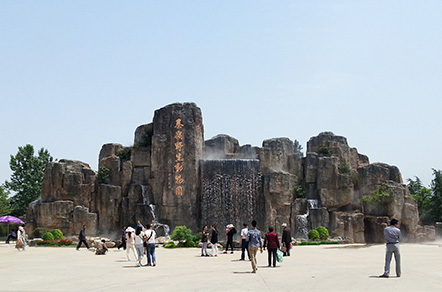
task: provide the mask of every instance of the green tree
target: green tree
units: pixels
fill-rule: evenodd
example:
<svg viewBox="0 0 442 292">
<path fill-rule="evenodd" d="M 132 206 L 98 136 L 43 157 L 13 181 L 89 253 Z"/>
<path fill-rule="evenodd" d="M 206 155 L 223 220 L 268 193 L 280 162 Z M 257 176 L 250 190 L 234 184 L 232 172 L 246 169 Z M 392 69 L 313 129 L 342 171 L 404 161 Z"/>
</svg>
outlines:
<svg viewBox="0 0 442 292">
<path fill-rule="evenodd" d="M 15 192 L 11 199 L 11 203 L 13 210 L 12 215 L 21 216 L 25 214 L 29 203 L 37 199 L 41 194 L 41 190 L 44 172 L 48 163 L 54 160 L 46 149 L 42 148 L 38 151 L 38 155 L 34 157 L 34 147 L 28 143 L 27 145 L 18 148 L 16 156 L 10 155 L 10 168 L 12 171 L 11 180 L 5 182 L 5 187 L 9 190 Z"/>
<path fill-rule="evenodd" d="M 431 207 L 431 211 L 432 217 L 434 221 L 432 222 L 441 221 L 442 221 L 442 171 L 433 169 L 433 173 L 434 177 L 431 184 L 431 188 L 433 192 L 433 195 L 431 199 L 432 202 Z"/>
<path fill-rule="evenodd" d="M 10 202 L 10 198 L 8 198 L 9 192 L 5 189 L 4 185 L 0 186 L 0 216 L 8 215 L 11 214 L 12 210 L 12 208 Z"/>
<path fill-rule="evenodd" d="M 294 145 L 295 153 L 300 154 L 298 155 L 302 157 L 303 155 L 303 148 L 300 144 L 298 140 L 295 139 L 294 141 Z"/>
<path fill-rule="evenodd" d="M 419 214 L 420 220 L 423 224 L 429 224 L 433 223 L 433 219 L 431 214 L 432 206 L 432 199 L 433 195 L 431 189 L 423 186 L 421 180 L 417 177 L 416 176 L 414 180 L 410 179 L 407 180 L 410 193 L 416 201 L 418 205 Z"/>
<path fill-rule="evenodd" d="M 414 180 L 412 179 L 408 179 L 408 186 L 410 193 L 418 203 L 419 213 L 420 219 L 423 224 L 433 224 L 437 221 L 442 221 L 442 171 L 433 169 L 433 173 L 434 177 L 429 188 L 423 186 L 421 180 L 416 176 Z"/>
</svg>

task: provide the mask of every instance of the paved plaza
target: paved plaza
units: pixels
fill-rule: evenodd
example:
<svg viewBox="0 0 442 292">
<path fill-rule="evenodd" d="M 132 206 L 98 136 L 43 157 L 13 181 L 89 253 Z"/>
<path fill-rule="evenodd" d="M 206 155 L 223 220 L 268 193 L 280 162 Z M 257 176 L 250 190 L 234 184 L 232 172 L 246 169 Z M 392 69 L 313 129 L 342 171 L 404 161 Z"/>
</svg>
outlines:
<svg viewBox="0 0 442 292">
<path fill-rule="evenodd" d="M 383 272 L 385 245 L 365 245 L 297 246 L 292 249 L 292 257 L 287 257 L 275 268 L 267 268 L 267 250 L 258 255 L 258 270 L 256 274 L 251 273 L 250 261 L 239 261 L 240 251 L 233 254 L 221 254 L 217 257 L 200 257 L 200 250 L 196 248 L 184 249 L 172 249 L 156 248 L 157 267 L 135 267 L 135 260 L 127 262 L 125 250 L 111 249 L 106 256 L 99 256 L 83 248 L 77 252 L 75 248 L 37 247 L 30 247 L 24 252 L 15 251 L 13 244 L 8 245 L 0 242 L 0 276 L 1 282 L 0 291 L 153 291 L 314 291 L 340 292 L 345 291 L 442 291 L 442 241 L 425 244 L 401 244 L 402 268 L 402 277 L 398 278 L 394 274 L 388 279 L 376 277 Z M 394 262 L 391 268 L 394 272 Z"/>
</svg>

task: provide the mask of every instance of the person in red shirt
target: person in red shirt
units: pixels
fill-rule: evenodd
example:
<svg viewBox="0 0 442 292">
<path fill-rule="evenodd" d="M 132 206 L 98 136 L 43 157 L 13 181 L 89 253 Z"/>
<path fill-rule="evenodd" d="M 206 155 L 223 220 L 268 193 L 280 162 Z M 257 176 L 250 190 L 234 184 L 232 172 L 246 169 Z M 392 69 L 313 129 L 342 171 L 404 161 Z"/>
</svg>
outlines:
<svg viewBox="0 0 442 292">
<path fill-rule="evenodd" d="M 264 249 L 267 248 L 268 252 L 268 267 L 271 267 L 272 259 L 273 256 L 273 267 L 276 267 L 277 255 L 277 251 L 280 247 L 278 236 L 274 231 L 273 233 L 273 227 L 269 227 L 269 231 L 265 236 L 264 245 Z"/>
</svg>

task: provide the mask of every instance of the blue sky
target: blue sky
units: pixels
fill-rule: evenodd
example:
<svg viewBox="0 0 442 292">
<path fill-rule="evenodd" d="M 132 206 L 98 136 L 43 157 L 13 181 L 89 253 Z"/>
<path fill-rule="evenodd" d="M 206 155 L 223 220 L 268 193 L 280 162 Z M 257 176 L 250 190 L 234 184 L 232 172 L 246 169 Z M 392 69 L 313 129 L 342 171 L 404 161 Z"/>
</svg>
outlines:
<svg viewBox="0 0 442 292">
<path fill-rule="evenodd" d="M 297 139 L 305 149 L 309 138 L 327 130 L 348 138 L 349 145 L 369 156 L 371 162 L 382 162 L 398 166 L 405 180 L 418 175 L 427 186 L 432 178 L 432 168 L 442 169 L 442 157 L 437 149 L 442 149 L 442 141 L 439 130 L 442 120 L 441 108 L 442 78 L 442 1 L 0 1 L 0 130 L 3 135 L 0 141 L 0 183 L 10 178 L 9 156 L 28 143 L 38 149 L 44 147 L 56 158 L 80 160 L 97 169 L 98 154 L 103 144 L 113 142 L 129 146 L 133 144 L 133 135 L 137 126 L 151 122 L 155 110 L 170 103 L 193 101 L 202 109 L 206 140 L 218 134 L 228 134 L 238 139 L 240 143 L 261 146 L 263 140 L 278 137 Z"/>
</svg>

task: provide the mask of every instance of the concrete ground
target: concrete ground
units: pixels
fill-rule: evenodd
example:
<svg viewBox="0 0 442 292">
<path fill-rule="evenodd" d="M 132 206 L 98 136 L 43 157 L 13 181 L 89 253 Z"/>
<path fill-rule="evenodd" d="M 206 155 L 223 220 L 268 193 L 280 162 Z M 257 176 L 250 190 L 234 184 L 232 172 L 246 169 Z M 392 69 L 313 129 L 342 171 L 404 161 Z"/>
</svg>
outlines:
<svg viewBox="0 0 442 292">
<path fill-rule="evenodd" d="M 195 248 L 187 249 L 156 249 L 157 267 L 136 267 L 132 253 L 132 261 L 127 261 L 125 252 L 112 249 L 107 255 L 98 256 L 84 248 L 77 252 L 74 248 L 30 247 L 24 252 L 16 251 L 13 244 L 8 245 L 0 242 L 0 291 L 167 291 L 325 291 L 329 292 L 340 291 L 442 291 L 442 242 L 423 244 L 401 244 L 402 268 L 402 278 L 397 278 L 394 273 L 389 279 L 377 278 L 383 271 L 385 245 L 375 245 L 296 246 L 292 250 L 292 254 L 275 268 L 267 268 L 267 252 L 258 255 L 259 268 L 256 274 L 251 273 L 250 261 L 239 261 L 240 251 L 233 254 L 221 254 L 217 257 L 200 257 L 200 250 Z"/>
</svg>

